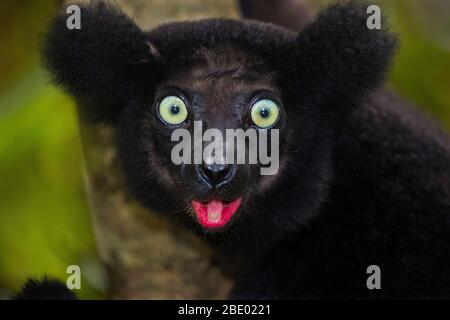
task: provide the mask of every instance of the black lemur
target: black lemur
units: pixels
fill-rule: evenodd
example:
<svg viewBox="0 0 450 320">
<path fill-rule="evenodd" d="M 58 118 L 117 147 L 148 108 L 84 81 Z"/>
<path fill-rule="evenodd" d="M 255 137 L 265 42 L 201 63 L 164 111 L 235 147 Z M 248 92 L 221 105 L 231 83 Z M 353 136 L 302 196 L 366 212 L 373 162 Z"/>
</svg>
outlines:
<svg viewBox="0 0 450 320">
<path fill-rule="evenodd" d="M 118 127 L 118 143 L 123 171 L 132 194 L 145 206 L 197 231 L 223 256 L 238 255 L 244 259 L 245 266 L 231 294 L 230 299 L 417 298 L 450 298 L 450 139 L 439 128 L 393 94 L 381 87 L 397 46 L 397 39 L 386 28 L 370 30 L 367 26 L 367 6 L 353 1 L 330 6 L 300 32 L 255 21 L 216 19 L 166 24 L 147 32 L 118 10 L 103 3 L 82 7 L 82 30 L 66 29 L 66 14 L 56 17 L 45 40 L 44 53 L 45 63 L 55 81 L 76 98 L 83 119 L 94 123 L 105 122 Z M 188 164 L 175 165 L 171 160 L 171 151 L 177 142 L 170 140 L 173 129 L 184 128 L 192 133 L 194 121 L 201 121 L 204 128 L 233 129 L 279 130 L 280 165 L 277 175 L 260 175 L 259 164 L 220 165 Z M 377 265 L 381 273 L 381 290 L 367 288 L 367 267 Z M 253 112 L 261 103 L 267 107 Z"/>
</svg>

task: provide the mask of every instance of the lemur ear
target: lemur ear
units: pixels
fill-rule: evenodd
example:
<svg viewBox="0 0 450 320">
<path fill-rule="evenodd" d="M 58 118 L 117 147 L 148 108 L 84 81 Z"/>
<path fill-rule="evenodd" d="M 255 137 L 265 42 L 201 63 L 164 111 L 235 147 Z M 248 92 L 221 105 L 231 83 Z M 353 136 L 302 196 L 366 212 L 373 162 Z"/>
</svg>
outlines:
<svg viewBox="0 0 450 320">
<path fill-rule="evenodd" d="M 53 76 L 54 81 L 76 97 L 82 116 L 91 121 L 109 121 L 115 118 L 128 100 L 135 97 L 139 90 L 143 90 L 144 85 L 136 85 L 152 72 L 153 65 L 157 59 L 157 51 L 150 44 L 146 43 L 145 33 L 129 18 L 113 7 L 102 2 L 95 2 L 94 4 L 81 8 L 81 30 L 71 30 L 65 25 L 69 15 L 63 13 L 57 16 L 52 22 L 44 42 L 42 53 L 45 66 Z"/>
<path fill-rule="evenodd" d="M 307 93 L 311 103 L 332 107 L 337 104 L 344 105 L 356 98 L 360 97 L 377 86 L 383 81 L 397 46 L 396 37 L 386 31 L 376 29 L 372 30 L 367 27 L 367 21 L 370 15 L 367 11 L 368 6 L 352 1 L 344 4 L 338 4 L 330 7 L 321 13 L 316 20 L 299 33 L 296 46 L 296 70 L 302 91 Z M 382 28 L 386 24 L 382 22 Z"/>
</svg>

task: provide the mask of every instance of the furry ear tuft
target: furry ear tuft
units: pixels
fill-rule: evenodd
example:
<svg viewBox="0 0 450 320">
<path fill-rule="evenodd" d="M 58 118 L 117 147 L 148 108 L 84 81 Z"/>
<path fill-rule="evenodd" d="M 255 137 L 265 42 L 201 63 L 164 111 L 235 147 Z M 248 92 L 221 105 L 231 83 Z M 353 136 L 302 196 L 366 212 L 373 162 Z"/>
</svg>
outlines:
<svg viewBox="0 0 450 320">
<path fill-rule="evenodd" d="M 367 21 L 370 16 L 367 12 L 368 6 L 356 1 L 351 1 L 344 4 L 339 4 L 332 6 L 321 13 L 313 23 L 300 32 L 297 41 L 296 72 L 301 80 L 299 86 L 312 99 L 311 103 L 323 106 L 343 105 L 363 95 L 380 84 L 383 80 L 397 47 L 397 40 L 395 36 L 383 30 L 370 30 L 367 26 Z M 381 27 L 385 26 L 384 20 Z"/>
<path fill-rule="evenodd" d="M 43 280 L 39 281 L 40 280 L 29 279 L 22 288 L 21 292 L 16 295 L 11 299 L 16 300 L 77 300 L 76 295 L 69 290 L 65 284 L 55 279 L 44 278 Z"/>
<path fill-rule="evenodd" d="M 81 30 L 69 30 L 65 24 L 68 17 L 65 13 L 59 15 L 52 22 L 44 42 L 42 53 L 45 66 L 51 73 L 55 82 L 61 85 L 77 98 L 82 116 L 85 116 L 88 120 L 97 121 L 111 120 L 116 116 L 127 100 L 137 94 L 136 90 L 143 90 L 134 85 L 138 80 L 150 72 L 150 68 L 155 59 L 151 55 L 156 49 L 152 47 L 151 52 L 144 34 L 133 21 L 115 8 L 102 2 L 97 3 L 81 8 Z"/>
</svg>

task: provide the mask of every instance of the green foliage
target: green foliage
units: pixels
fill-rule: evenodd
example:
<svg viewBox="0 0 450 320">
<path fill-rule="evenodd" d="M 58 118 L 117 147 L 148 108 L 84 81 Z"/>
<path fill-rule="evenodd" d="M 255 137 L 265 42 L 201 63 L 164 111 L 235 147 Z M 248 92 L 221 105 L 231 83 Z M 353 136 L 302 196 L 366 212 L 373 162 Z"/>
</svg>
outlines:
<svg viewBox="0 0 450 320">
<path fill-rule="evenodd" d="M 73 101 L 49 83 L 48 77 L 38 67 L 38 47 L 40 35 L 56 7 L 53 1 L 16 1 L 1 4 L 0 21 L 12 23 L 6 29 L 11 30 L 10 35 L 2 35 L 2 76 L 0 82 L 0 255 L 0 286 L 11 292 L 18 290 L 27 278 L 49 276 L 67 280 L 66 268 L 73 264 L 86 266 L 87 273 L 83 273 L 82 289 L 78 294 L 82 297 L 100 297 L 98 290 L 91 287 L 96 286 L 101 289 L 102 277 L 97 258 L 82 174 L 82 156 Z"/>
<path fill-rule="evenodd" d="M 431 9 L 426 10 L 434 1 L 426 2 L 422 1 L 400 0 L 395 2 L 391 15 L 394 24 L 394 28 L 401 36 L 401 49 L 398 54 L 395 66 L 391 76 L 391 81 L 394 87 L 399 92 L 438 118 L 446 127 L 450 128 L 450 48 L 450 28 L 444 32 L 438 27 L 425 22 L 419 22 L 420 15 L 431 15 L 436 19 L 449 19 L 450 11 L 433 13 Z M 438 40 L 434 35 L 442 33 L 444 37 Z M 446 10 L 450 10 L 449 5 Z"/>
<path fill-rule="evenodd" d="M 0 100 L 0 192 L 2 200 L 0 204 L 0 285 L 16 290 L 29 276 L 41 277 L 47 275 L 67 279 L 66 268 L 72 264 L 79 264 L 88 257 L 95 257 L 95 250 L 88 212 L 82 174 L 82 157 L 73 103 L 57 89 L 47 84 L 44 75 L 38 70 L 30 72 L 14 91 Z M 88 296 L 94 294 L 87 288 L 86 292 Z"/>
</svg>

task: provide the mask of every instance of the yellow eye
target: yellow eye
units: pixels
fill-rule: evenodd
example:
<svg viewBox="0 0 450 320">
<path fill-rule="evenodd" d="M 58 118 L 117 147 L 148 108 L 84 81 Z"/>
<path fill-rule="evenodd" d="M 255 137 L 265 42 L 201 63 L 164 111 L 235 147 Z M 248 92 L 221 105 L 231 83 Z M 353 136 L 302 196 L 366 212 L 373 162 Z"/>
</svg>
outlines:
<svg viewBox="0 0 450 320">
<path fill-rule="evenodd" d="M 180 124 L 185 121 L 188 115 L 188 111 L 185 102 L 180 98 L 176 96 L 166 96 L 159 104 L 159 114 L 163 121 L 168 124 L 172 125 L 176 125 Z"/>
<path fill-rule="evenodd" d="M 273 101 L 269 99 L 263 99 L 258 101 L 252 106 L 251 111 L 251 118 L 255 125 L 261 128 L 268 128 L 274 125 L 278 120 L 280 111 L 278 105 Z"/>
</svg>

